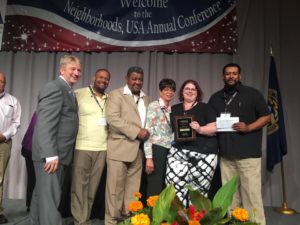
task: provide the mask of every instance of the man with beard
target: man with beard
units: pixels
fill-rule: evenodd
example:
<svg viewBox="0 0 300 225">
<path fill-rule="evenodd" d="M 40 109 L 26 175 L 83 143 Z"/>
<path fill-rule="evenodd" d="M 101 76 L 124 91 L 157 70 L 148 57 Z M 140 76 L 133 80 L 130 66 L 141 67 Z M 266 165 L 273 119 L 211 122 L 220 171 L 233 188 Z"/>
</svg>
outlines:
<svg viewBox="0 0 300 225">
<path fill-rule="evenodd" d="M 253 212 L 256 208 L 256 220 L 262 225 L 266 225 L 261 192 L 261 159 L 262 153 L 261 149 L 262 139 L 262 129 L 270 120 L 270 113 L 266 101 L 260 92 L 252 87 L 244 86 L 241 82 L 241 69 L 239 64 L 231 63 L 224 66 L 223 71 L 223 79 L 225 84 L 224 88 L 212 95 L 208 103 L 215 109 L 218 117 L 226 116 L 233 117 L 239 117 L 239 122 L 233 124 L 232 128 L 235 132 L 218 132 L 219 149 L 221 158 L 220 160 L 221 176 L 223 184 L 230 180 L 234 175 L 239 175 L 239 182 L 238 189 L 234 196 L 232 204 L 230 208 L 243 207 L 251 213 L 253 219 Z"/>
<path fill-rule="evenodd" d="M 71 210 L 74 220 L 74 225 L 86 225 L 91 224 L 90 218 L 92 207 L 96 193 L 102 174 L 105 165 L 107 145 L 107 124 L 105 116 L 107 98 L 108 97 L 105 91 L 109 84 L 110 78 L 110 72 L 106 69 L 97 69 L 93 78 L 93 85 L 75 91 L 76 97 L 78 104 L 79 128 L 76 140 L 72 174 L 71 197 Z"/>
<path fill-rule="evenodd" d="M 105 225 L 110 225 L 115 224 L 119 221 L 123 220 L 128 214 L 128 204 L 134 200 L 134 193 L 139 191 L 142 171 L 142 157 L 143 153 L 141 149 L 143 143 L 149 136 L 149 132 L 145 129 L 146 109 L 149 103 L 149 99 L 142 90 L 143 82 L 143 71 L 141 67 L 134 66 L 129 68 L 126 77 L 126 85 L 109 93 L 109 97 L 107 105 L 106 116 L 109 126 L 109 131 L 107 155 L 107 175 L 105 199 Z"/>
</svg>

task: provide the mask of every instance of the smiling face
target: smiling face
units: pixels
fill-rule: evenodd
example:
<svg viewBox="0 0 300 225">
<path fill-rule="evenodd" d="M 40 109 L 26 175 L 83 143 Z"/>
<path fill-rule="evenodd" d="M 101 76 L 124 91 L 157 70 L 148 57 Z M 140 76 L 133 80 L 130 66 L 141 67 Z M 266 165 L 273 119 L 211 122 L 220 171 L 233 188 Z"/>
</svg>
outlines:
<svg viewBox="0 0 300 225">
<path fill-rule="evenodd" d="M 76 63 L 67 63 L 60 69 L 60 73 L 64 78 L 70 86 L 72 86 L 78 82 L 81 76 L 81 68 L 80 64 Z"/>
<path fill-rule="evenodd" d="M 110 79 L 110 75 L 108 71 L 104 70 L 99 70 L 94 76 L 93 81 L 94 79 L 93 90 L 99 93 L 104 93 L 109 84 Z"/>
<path fill-rule="evenodd" d="M 139 95 L 141 88 L 142 90 L 143 84 L 143 74 L 141 73 L 133 72 L 129 74 L 126 77 L 127 84 L 132 93 L 132 94 Z"/>
<path fill-rule="evenodd" d="M 188 83 L 184 86 L 183 91 L 183 98 L 185 102 L 191 103 L 196 101 L 197 97 L 197 90 L 196 86 L 192 83 Z"/>
<path fill-rule="evenodd" d="M 240 82 L 241 78 L 241 76 L 238 67 L 234 66 L 229 66 L 231 67 L 226 67 L 224 71 L 223 78 L 225 85 L 231 87 L 235 86 L 236 84 Z"/>
<path fill-rule="evenodd" d="M 160 96 L 163 100 L 165 103 L 169 103 L 173 98 L 175 94 L 175 93 L 174 89 L 173 89 L 169 87 L 165 87 L 161 92 L 160 90 Z"/>
</svg>

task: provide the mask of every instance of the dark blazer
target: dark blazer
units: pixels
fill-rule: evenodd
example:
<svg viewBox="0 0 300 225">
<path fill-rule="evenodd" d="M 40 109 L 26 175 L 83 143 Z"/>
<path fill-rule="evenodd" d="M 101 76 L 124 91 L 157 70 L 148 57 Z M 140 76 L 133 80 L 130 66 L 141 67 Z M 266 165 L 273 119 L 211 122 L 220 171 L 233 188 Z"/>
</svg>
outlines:
<svg viewBox="0 0 300 225">
<path fill-rule="evenodd" d="M 65 81 L 61 78 L 57 78 L 57 79 L 48 83 L 39 93 L 37 109 L 36 111 L 37 115 L 37 121 L 33 136 L 32 157 L 33 161 L 44 161 L 48 157 L 59 156 L 59 162 L 64 165 L 69 165 L 72 160 L 74 146 L 78 128 L 78 121 L 77 106 L 75 98 L 71 89 Z"/>
</svg>

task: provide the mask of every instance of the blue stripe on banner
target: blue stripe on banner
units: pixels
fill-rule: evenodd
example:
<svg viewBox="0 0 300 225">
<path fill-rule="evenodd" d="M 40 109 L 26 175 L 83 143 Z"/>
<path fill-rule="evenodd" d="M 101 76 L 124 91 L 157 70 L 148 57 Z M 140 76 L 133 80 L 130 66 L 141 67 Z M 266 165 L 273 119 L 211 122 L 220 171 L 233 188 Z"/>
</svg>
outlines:
<svg viewBox="0 0 300 225">
<path fill-rule="evenodd" d="M 231 53 L 235 52 L 237 39 L 235 1 L 233 0 L 203 0 L 199 1 L 191 0 L 114 0 L 107 1 L 95 0 L 62 0 L 58 1 L 44 0 L 8 0 L 6 17 L 7 15 L 12 23 L 7 23 L 7 30 L 16 26 L 21 27 L 30 21 L 38 25 L 34 32 L 27 31 L 26 34 L 31 36 L 32 39 L 41 32 L 45 31 L 44 27 L 51 26 L 57 29 L 65 29 L 73 32 L 72 37 L 79 35 L 86 39 L 113 46 L 129 47 L 134 48 L 139 47 L 160 46 L 174 44 L 182 47 L 177 49 L 172 46 L 168 46 L 169 51 L 206 52 L 223 52 L 227 52 Z M 89 42 L 89 47 L 77 46 L 67 46 L 71 50 L 100 50 L 107 46 L 96 47 L 96 42 L 94 45 Z M 12 47 L 19 43 L 11 44 L 15 41 L 10 39 L 19 39 L 18 35 L 7 31 L 12 37 L 5 36 L 4 43 L 10 43 Z M 63 40 L 58 42 L 70 44 L 70 36 Z M 159 47 L 147 49 L 150 50 L 163 50 Z M 43 46 L 39 46 L 39 49 L 46 50 Z M 17 18 L 18 16 L 27 17 L 33 18 Z M 54 37 L 45 38 L 46 41 Z M 16 21 L 19 24 L 11 24 Z M 50 31 L 50 37 L 54 32 Z M 11 46 L 3 46 L 7 49 Z M 38 44 L 34 42 L 31 46 Z"/>
</svg>

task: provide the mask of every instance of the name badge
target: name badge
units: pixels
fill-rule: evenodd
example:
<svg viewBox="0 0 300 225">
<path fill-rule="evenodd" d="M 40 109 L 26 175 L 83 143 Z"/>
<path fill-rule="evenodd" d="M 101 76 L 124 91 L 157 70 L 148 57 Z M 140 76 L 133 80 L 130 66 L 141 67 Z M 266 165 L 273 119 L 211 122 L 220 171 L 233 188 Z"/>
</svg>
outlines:
<svg viewBox="0 0 300 225">
<path fill-rule="evenodd" d="M 225 112 L 224 112 L 220 114 L 220 117 L 223 118 L 227 118 L 231 116 L 231 113 Z"/>
<path fill-rule="evenodd" d="M 107 126 L 107 123 L 106 118 L 102 117 L 103 118 L 99 118 L 97 121 L 97 125 L 100 126 Z"/>
</svg>

